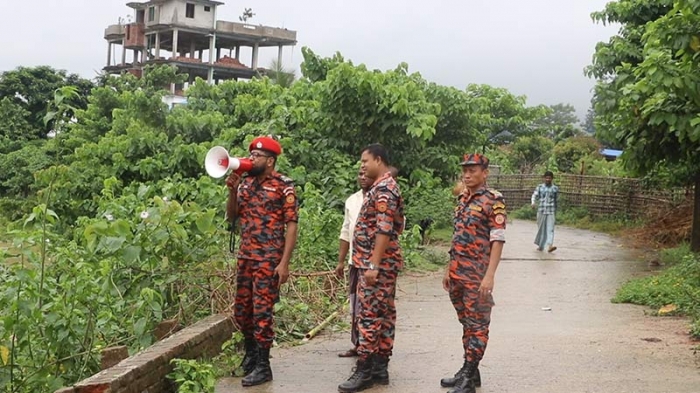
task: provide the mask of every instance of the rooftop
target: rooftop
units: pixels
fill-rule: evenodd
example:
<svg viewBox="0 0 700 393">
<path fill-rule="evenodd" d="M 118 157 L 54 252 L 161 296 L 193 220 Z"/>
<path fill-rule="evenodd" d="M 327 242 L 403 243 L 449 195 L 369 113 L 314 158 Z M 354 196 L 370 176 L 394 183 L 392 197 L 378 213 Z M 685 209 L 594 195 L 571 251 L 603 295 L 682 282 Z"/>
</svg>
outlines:
<svg viewBox="0 0 700 393">
<path fill-rule="evenodd" d="M 173 0 L 150 0 L 152 1 L 140 2 L 133 2 L 127 3 L 127 6 L 133 9 L 145 9 L 152 5 L 156 5 L 166 3 Z M 188 0 L 188 2 L 207 5 L 222 5 L 225 3 L 211 0 Z"/>
</svg>

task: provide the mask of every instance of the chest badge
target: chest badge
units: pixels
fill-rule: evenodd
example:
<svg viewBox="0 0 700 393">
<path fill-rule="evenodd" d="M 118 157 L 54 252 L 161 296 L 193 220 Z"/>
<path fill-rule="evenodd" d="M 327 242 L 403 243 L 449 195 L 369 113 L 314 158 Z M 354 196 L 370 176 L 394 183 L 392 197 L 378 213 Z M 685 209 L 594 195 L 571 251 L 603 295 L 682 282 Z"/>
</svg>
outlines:
<svg viewBox="0 0 700 393">
<path fill-rule="evenodd" d="M 471 204 L 470 206 L 469 204 L 469 209 L 474 211 L 481 212 L 483 210 L 481 206 L 475 204 Z"/>
</svg>

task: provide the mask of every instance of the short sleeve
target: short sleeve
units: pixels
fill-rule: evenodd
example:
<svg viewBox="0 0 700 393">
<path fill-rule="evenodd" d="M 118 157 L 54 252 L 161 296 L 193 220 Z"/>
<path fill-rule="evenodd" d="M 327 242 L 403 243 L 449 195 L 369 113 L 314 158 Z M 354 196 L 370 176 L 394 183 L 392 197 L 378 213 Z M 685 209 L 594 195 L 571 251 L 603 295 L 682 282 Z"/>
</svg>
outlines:
<svg viewBox="0 0 700 393">
<path fill-rule="evenodd" d="M 394 230 L 394 222 L 398 207 L 398 199 L 396 195 L 394 195 L 388 187 L 381 187 L 376 190 L 376 198 L 374 202 L 377 215 L 376 217 L 377 221 L 377 233 L 388 235 L 392 235 Z"/>
<path fill-rule="evenodd" d="M 298 203 L 295 190 L 294 184 L 291 180 L 287 179 L 284 181 L 282 194 L 284 199 L 283 204 L 283 209 L 284 219 L 285 223 L 292 222 L 298 222 Z"/>
<path fill-rule="evenodd" d="M 505 233 L 507 217 L 505 201 L 502 196 L 497 196 L 494 200 L 489 217 L 490 239 L 491 242 L 498 241 L 505 242 Z"/>
<path fill-rule="evenodd" d="M 350 235 L 350 225 L 351 221 L 350 216 L 350 212 L 348 206 L 348 201 L 346 201 L 345 206 L 345 210 L 343 222 L 340 233 L 339 239 L 345 241 L 349 243 L 351 242 Z"/>
</svg>

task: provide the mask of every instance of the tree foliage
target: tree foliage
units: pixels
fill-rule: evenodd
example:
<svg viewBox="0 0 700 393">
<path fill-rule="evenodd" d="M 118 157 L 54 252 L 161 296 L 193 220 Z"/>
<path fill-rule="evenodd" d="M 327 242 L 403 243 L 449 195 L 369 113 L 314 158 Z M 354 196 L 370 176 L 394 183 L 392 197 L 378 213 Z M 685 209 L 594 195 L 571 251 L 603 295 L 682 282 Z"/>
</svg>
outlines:
<svg viewBox="0 0 700 393">
<path fill-rule="evenodd" d="M 54 91 L 62 86 L 73 86 L 77 88 L 80 94 L 76 95 L 75 101 L 70 104 L 76 108 L 84 108 L 87 104 L 85 100 L 94 85 L 91 81 L 82 78 L 74 74 L 68 74 L 63 70 L 56 70 L 47 66 L 37 67 L 19 67 L 15 70 L 3 72 L 0 76 L 0 110 L 5 110 L 11 102 L 15 105 L 14 114 L 20 114 L 26 123 L 27 127 L 21 128 L 22 134 L 14 136 L 21 139 L 29 139 L 46 138 L 52 127 L 52 123 L 46 124 L 43 122 L 48 103 L 53 99 Z M 1 135 L 6 136 L 5 131 Z"/>
<path fill-rule="evenodd" d="M 598 80 L 596 88 L 596 128 L 605 136 L 623 146 L 625 162 L 633 169 L 641 173 L 648 173 L 660 165 L 680 163 L 693 169 L 694 176 L 690 180 L 700 189 L 700 87 L 700 38 L 697 27 L 700 22 L 700 3 L 692 0 L 662 1 L 638 0 L 621 0 L 609 3 L 603 11 L 593 14 L 594 20 L 606 23 L 620 23 L 622 26 L 618 34 L 607 43 L 598 44 L 593 63 L 586 71 Z M 700 202 L 696 205 L 693 235 L 693 249 L 700 251 Z"/>
<path fill-rule="evenodd" d="M 8 120 L 1 136 L 17 144 L 0 158 L 0 206 L 6 219 L 10 219 L 8 246 L 0 252 L 10 263 L 0 263 L 0 351 L 11 352 L 11 366 L 0 365 L 0 384 L 20 393 L 52 391 L 97 371 L 100 348 L 124 342 L 133 352 L 153 342 L 153 327 L 163 319 L 175 318 L 184 323 L 231 306 L 224 296 L 233 275 L 224 211 L 225 183 L 205 176 L 203 158 L 213 145 L 225 146 L 233 156 L 246 156 L 248 143 L 256 136 L 272 134 L 283 146 L 277 169 L 295 180 L 300 203 L 300 235 L 292 262 L 294 270 L 304 272 L 331 270 L 337 259 L 337 234 L 342 218 L 344 200 L 357 189 L 356 177 L 360 150 L 369 143 L 380 142 L 389 148 L 391 164 L 397 166 L 409 225 L 401 240 L 409 267 L 421 262 L 418 221 L 430 217 L 437 226 L 449 227 L 453 209 L 451 187 L 459 171 L 458 163 L 463 153 L 486 149 L 494 162 L 520 169 L 544 165 L 554 142 L 537 133 L 536 120 L 547 114 L 547 107 L 527 107 L 525 98 L 488 85 L 470 85 L 463 89 L 432 84 L 403 63 L 388 71 L 372 70 L 345 60 L 339 53 L 326 59 L 303 47 L 302 78 L 290 84 L 268 77 L 210 85 L 199 78 L 187 91 L 188 104 L 171 110 L 161 101 L 168 85 L 187 80 L 170 67 L 148 67 L 140 80 L 129 74 L 118 77 L 104 75 L 86 96 L 75 84 L 56 87 L 43 98 L 50 103 L 36 112 L 11 98 L 0 100 L 0 114 Z M 325 318 L 344 300 L 307 295 L 297 290 L 279 301 L 276 328 L 281 340 L 299 336 Z M 36 116 L 54 123 L 56 138 L 19 138 L 31 129 Z M 301 286 L 311 285 L 312 277 L 297 277 Z"/>
</svg>

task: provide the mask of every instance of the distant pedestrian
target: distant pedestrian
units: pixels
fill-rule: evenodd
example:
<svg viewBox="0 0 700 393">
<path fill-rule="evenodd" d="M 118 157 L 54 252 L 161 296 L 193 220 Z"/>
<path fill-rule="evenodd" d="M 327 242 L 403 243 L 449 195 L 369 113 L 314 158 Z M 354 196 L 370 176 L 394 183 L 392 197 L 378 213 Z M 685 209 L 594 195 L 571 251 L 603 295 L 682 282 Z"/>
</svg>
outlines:
<svg viewBox="0 0 700 393">
<path fill-rule="evenodd" d="M 461 163 L 464 189 L 459 198 L 454 217 L 454 229 L 449 262 L 443 281 L 443 287 L 448 293 L 463 329 L 462 341 L 464 352 L 464 362 L 462 368 L 452 377 L 443 378 L 440 382 L 442 387 L 454 387 L 447 393 L 475 393 L 475 388 L 481 385 L 481 378 L 478 367 L 488 344 L 491 311 L 494 304 L 492 295 L 496 271 L 499 264 L 505 239 L 506 217 L 506 207 L 502 194 L 486 186 L 489 159 L 481 154 L 468 154 Z"/>
<path fill-rule="evenodd" d="M 538 252 L 546 249 L 550 253 L 558 249 L 553 245 L 554 239 L 555 215 L 556 215 L 559 187 L 553 184 L 554 175 L 550 170 L 544 173 L 544 183 L 538 185 L 531 197 L 531 205 L 533 209 L 538 207 L 537 216 L 537 223 L 538 229 L 534 243 L 537 245 Z M 539 201 L 539 207 L 536 205 Z"/>
</svg>

